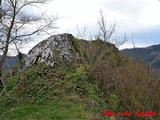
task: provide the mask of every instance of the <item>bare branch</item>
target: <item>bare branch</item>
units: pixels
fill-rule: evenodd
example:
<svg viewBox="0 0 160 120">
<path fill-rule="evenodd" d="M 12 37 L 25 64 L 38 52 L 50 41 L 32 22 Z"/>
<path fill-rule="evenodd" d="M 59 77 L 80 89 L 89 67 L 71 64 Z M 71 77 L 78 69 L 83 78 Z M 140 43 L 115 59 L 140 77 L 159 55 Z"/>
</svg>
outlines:
<svg viewBox="0 0 160 120">
<path fill-rule="evenodd" d="M 82 32 L 80 29 L 78 25 L 76 26 L 77 30 L 77 38 L 80 39 L 85 39 L 86 37 L 86 33 L 87 27 L 84 26 Z"/>
<path fill-rule="evenodd" d="M 100 20 L 98 22 L 99 30 L 98 37 L 99 37 L 103 40 L 107 42 L 109 42 L 109 41 L 111 37 L 115 31 L 115 28 L 116 24 L 111 25 L 109 29 L 107 29 L 107 25 L 106 24 L 107 22 L 103 14 L 103 12 L 104 11 L 100 10 Z"/>
<path fill-rule="evenodd" d="M 52 33 L 55 29 L 56 28 L 55 21 L 58 19 L 54 17 L 47 17 L 46 13 L 45 12 L 38 15 L 30 14 L 27 10 L 26 8 L 30 8 L 37 7 L 41 4 L 45 4 L 48 0 L 4 0 L 2 3 L 2 0 L 0 2 L 0 16 L 2 15 L 1 19 L 0 20 L 0 53 L 2 53 L 2 57 L 0 61 L 0 78 L 2 75 L 3 65 L 6 58 L 6 56 L 11 45 L 11 44 L 15 44 L 16 45 L 15 47 L 16 51 L 18 49 L 27 42 L 32 40 L 33 36 Z M 3 16 L 2 14 L 2 10 L 4 14 Z"/>
</svg>

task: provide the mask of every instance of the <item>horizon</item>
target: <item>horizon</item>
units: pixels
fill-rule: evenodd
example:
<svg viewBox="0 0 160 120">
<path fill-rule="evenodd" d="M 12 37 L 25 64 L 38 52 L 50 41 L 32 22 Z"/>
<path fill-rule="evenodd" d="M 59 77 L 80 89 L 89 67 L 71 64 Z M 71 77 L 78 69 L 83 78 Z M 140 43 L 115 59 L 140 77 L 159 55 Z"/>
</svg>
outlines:
<svg viewBox="0 0 160 120">
<path fill-rule="evenodd" d="M 98 31 L 97 22 L 99 19 L 99 11 L 102 10 L 105 17 L 107 21 L 107 26 L 109 26 L 115 23 L 116 23 L 116 29 L 115 36 L 121 36 L 125 34 L 127 36 L 128 40 L 126 43 L 119 47 L 120 51 L 122 49 L 129 48 L 133 48 L 132 37 L 133 35 L 134 44 L 135 42 L 136 47 L 145 47 L 153 45 L 160 44 L 160 16 L 157 15 L 160 13 L 160 1 L 156 0 L 122 0 L 124 1 L 116 0 L 93 0 L 95 1 L 89 0 L 67 0 L 69 1 L 61 0 L 53 0 L 48 3 L 39 7 L 41 9 L 39 10 L 34 9 L 32 14 L 38 14 L 38 12 L 43 11 L 48 11 L 46 12 L 48 16 L 58 16 L 57 25 L 60 28 L 55 30 L 55 34 L 68 33 L 70 33 L 76 36 L 77 32 L 76 26 L 78 25 L 81 32 L 86 26 L 86 32 L 87 36 L 91 35 L 95 35 Z M 49 37 L 49 36 L 45 35 L 47 36 L 41 36 L 36 38 L 37 40 L 26 45 L 21 49 L 21 52 L 26 53 L 37 44 L 41 41 Z M 15 51 L 8 54 L 9 55 L 15 54 Z"/>
<path fill-rule="evenodd" d="M 119 47 L 119 48 L 117 47 L 119 49 L 119 51 L 125 50 L 125 49 L 134 49 L 134 47 L 133 44 L 130 44 L 130 45 L 124 44 L 125 45 L 125 47 Z M 160 45 L 160 43 L 159 44 L 151 44 L 151 45 L 146 45 L 146 46 L 144 46 L 140 44 L 139 45 L 135 45 L 135 48 L 148 48 L 148 47 L 152 47 L 152 46 Z M 17 54 L 16 55 L 14 54 L 7 55 L 7 57 L 14 57 L 17 56 Z M 26 53 L 24 52 L 21 53 L 27 55 L 29 51 L 30 51 L 32 48 Z M 38 42 L 37 44 L 33 45 L 36 46 L 39 42 L 42 42 L 43 40 Z M 68 33 L 68 34 L 71 34 L 71 33 Z M 90 41 L 90 40 L 87 40 L 87 41 Z M 33 43 L 30 43 L 30 44 L 33 44 Z M 63 34 L 62 32 L 61 34 Z M 57 35 L 57 34 L 54 34 Z M 46 38 L 47 39 L 48 37 Z M 0 55 L 1 56 L 1 54 Z M 44 39 L 45 40 L 45 39 Z"/>
</svg>

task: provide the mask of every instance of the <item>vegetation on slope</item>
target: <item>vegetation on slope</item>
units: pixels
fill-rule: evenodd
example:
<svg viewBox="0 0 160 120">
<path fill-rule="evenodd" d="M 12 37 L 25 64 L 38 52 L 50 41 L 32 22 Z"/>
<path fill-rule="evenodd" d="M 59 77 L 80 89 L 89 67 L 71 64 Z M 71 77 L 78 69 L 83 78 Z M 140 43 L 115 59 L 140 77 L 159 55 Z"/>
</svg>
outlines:
<svg viewBox="0 0 160 120">
<path fill-rule="evenodd" d="M 112 45 L 108 43 L 98 40 L 90 42 L 84 41 L 78 41 L 77 39 L 73 39 L 73 45 L 72 52 L 77 51 L 80 53 L 80 60 L 75 59 L 73 64 L 67 62 L 62 64 L 58 64 L 55 66 L 53 68 L 42 63 L 31 66 L 27 68 L 21 73 L 17 73 L 9 79 L 6 90 L 12 98 L 8 98 L 4 93 L 0 99 L 0 118 L 6 120 L 26 120 L 30 119 L 37 120 L 76 120 L 103 119 L 103 111 L 106 110 L 116 112 L 124 112 L 128 110 L 130 112 L 143 111 L 141 112 L 156 111 L 156 117 L 158 117 L 160 109 L 159 92 L 160 81 L 147 74 L 145 67 L 139 64 L 122 54 Z M 135 120 L 134 116 L 131 116 L 130 119 Z"/>
</svg>

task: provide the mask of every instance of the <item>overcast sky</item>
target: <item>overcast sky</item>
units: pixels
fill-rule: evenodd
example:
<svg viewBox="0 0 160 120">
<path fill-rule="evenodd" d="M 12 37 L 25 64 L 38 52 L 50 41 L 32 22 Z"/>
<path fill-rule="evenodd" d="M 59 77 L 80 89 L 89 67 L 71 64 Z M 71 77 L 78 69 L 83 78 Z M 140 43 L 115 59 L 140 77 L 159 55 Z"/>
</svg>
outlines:
<svg viewBox="0 0 160 120">
<path fill-rule="evenodd" d="M 107 20 L 108 25 L 110 25 L 114 23 L 116 23 L 116 34 L 127 34 L 128 38 L 130 39 L 132 35 L 133 34 L 136 47 L 144 47 L 149 45 L 158 44 L 160 43 L 160 1 L 156 0 L 52 0 L 50 3 L 43 6 L 43 10 L 47 10 L 48 15 L 58 15 L 59 19 L 57 22 L 58 28 L 57 33 L 66 33 L 64 32 L 76 34 L 76 25 L 78 25 L 82 29 L 85 25 L 87 28 L 87 34 L 91 34 L 97 31 L 97 23 L 99 16 L 99 12 L 101 8 Z M 133 47 L 132 43 L 130 42 L 131 40 L 130 41 L 124 44 L 121 48 L 129 48 Z"/>
</svg>

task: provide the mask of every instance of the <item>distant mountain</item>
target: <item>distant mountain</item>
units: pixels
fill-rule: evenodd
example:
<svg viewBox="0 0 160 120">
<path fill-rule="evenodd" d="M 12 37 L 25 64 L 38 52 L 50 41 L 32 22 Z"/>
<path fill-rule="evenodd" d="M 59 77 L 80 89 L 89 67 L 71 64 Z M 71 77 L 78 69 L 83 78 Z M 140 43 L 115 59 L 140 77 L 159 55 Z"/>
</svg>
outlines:
<svg viewBox="0 0 160 120">
<path fill-rule="evenodd" d="M 120 51 L 123 52 L 125 54 L 129 55 L 129 56 L 134 58 L 135 59 L 140 62 L 149 64 L 154 67 L 156 68 L 160 68 L 160 43 L 159 45 L 155 45 L 144 48 L 140 48 L 126 49 Z"/>
<path fill-rule="evenodd" d="M 8 64 L 11 66 L 9 67 L 14 67 L 15 64 L 18 63 L 18 56 L 7 56 L 4 64 L 4 68 L 7 69 L 8 68 Z M 25 59 L 26 55 L 25 53 L 23 59 L 24 57 Z M 1 59 L 1 54 L 0 56 L 0 61 Z"/>
</svg>

